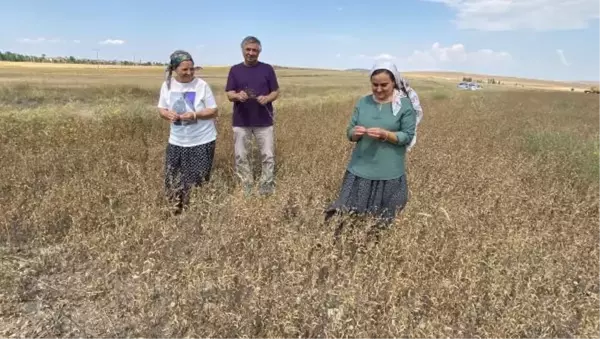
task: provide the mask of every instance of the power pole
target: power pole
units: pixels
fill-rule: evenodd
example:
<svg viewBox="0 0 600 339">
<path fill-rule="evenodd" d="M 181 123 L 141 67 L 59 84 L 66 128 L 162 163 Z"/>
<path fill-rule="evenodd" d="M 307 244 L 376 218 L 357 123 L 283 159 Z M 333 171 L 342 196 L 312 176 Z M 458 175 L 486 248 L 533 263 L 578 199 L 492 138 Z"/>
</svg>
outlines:
<svg viewBox="0 0 600 339">
<path fill-rule="evenodd" d="M 94 50 L 96 53 L 96 57 L 97 69 L 99 70 L 100 67 L 98 66 L 100 66 L 99 61 L 99 49 L 94 49 Z"/>
</svg>

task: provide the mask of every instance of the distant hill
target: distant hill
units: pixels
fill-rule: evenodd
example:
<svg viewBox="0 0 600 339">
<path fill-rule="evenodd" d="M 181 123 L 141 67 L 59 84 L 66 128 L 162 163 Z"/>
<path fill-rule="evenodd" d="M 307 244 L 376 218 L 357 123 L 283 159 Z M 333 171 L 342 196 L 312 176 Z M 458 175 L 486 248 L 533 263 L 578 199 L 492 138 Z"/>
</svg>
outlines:
<svg viewBox="0 0 600 339">
<path fill-rule="evenodd" d="M 587 81 L 574 81 L 575 83 L 584 84 L 582 85 L 599 86 L 600 84 L 600 82 L 598 81 L 589 81 L 585 80 Z"/>
<path fill-rule="evenodd" d="M 306 67 L 286 66 L 278 65 L 274 64 L 272 65 L 275 70 L 288 70 L 309 71 L 313 71 L 324 72 L 322 71 L 329 72 L 342 72 L 342 70 L 338 70 L 326 68 Z"/>
<path fill-rule="evenodd" d="M 495 78 L 507 84 L 511 83 L 517 86 L 526 83 L 541 83 L 552 86 L 574 86 L 587 88 L 593 86 L 598 86 L 600 82 L 587 80 L 581 81 L 561 81 L 523 78 L 512 76 L 507 76 L 476 74 L 465 72 L 439 71 L 403 71 L 403 75 L 408 77 L 423 78 L 440 78 L 452 81 L 459 81 L 464 77 L 473 77 L 474 79 L 485 80 L 489 78 Z M 14 53 L 7 51 L 0 51 L 0 62 L 34 63 L 37 64 L 74 64 L 126 66 L 159 66 L 164 67 L 167 63 L 149 61 L 143 62 L 139 61 L 115 60 L 107 60 L 83 58 L 78 58 L 73 56 L 63 57 L 49 57 L 44 54 L 37 56 Z M 353 68 L 342 70 L 338 70 L 323 68 L 315 68 L 273 65 L 274 69 L 322 72 L 346 72 L 367 73 L 371 70 L 363 68 Z M 225 68 L 230 66 L 203 65 L 199 69 L 216 68 Z"/>
</svg>

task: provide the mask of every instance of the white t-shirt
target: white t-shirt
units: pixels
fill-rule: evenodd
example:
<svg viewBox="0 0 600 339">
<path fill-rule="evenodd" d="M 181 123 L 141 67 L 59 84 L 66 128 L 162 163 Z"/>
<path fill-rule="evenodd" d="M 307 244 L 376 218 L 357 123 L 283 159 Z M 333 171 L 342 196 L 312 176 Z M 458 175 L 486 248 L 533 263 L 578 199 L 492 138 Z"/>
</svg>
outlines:
<svg viewBox="0 0 600 339">
<path fill-rule="evenodd" d="M 170 89 L 167 89 L 166 81 L 162 83 L 159 97 L 158 108 L 169 109 L 179 114 L 183 114 L 189 112 L 198 112 L 206 108 L 218 108 L 210 86 L 204 80 L 197 78 L 188 83 L 180 83 L 172 77 Z M 171 124 L 170 130 L 169 143 L 178 146 L 189 147 L 204 144 L 216 140 L 217 133 L 214 120 L 215 119 L 203 120 L 198 119 L 197 121 L 178 121 Z"/>
</svg>

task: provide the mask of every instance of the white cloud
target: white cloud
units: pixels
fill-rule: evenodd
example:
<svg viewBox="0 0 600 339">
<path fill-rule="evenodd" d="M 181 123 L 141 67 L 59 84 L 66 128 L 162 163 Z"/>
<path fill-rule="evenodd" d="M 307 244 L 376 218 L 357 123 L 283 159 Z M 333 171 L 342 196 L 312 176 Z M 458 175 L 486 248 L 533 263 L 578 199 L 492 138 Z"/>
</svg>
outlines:
<svg viewBox="0 0 600 339">
<path fill-rule="evenodd" d="M 459 29 L 471 29 L 487 31 L 506 31 L 526 29 L 537 31 L 584 29 L 589 26 L 590 21 L 600 18 L 600 6 L 598 0 L 522 0 L 518 1 L 508 0 L 423 0 L 426 1 L 442 3 L 456 11 L 456 17 L 454 22 Z"/>
<path fill-rule="evenodd" d="M 556 51 L 562 64 L 567 67 L 571 65 L 567 60 L 562 49 L 557 49 Z"/>
<path fill-rule="evenodd" d="M 73 40 L 73 43 L 79 44 L 81 41 L 79 40 Z"/>
<path fill-rule="evenodd" d="M 38 38 L 33 39 L 29 38 L 23 38 L 18 40 L 19 42 L 24 43 L 31 44 L 50 43 L 57 43 L 62 41 L 59 39 L 51 39 L 40 37 Z"/>
<path fill-rule="evenodd" d="M 392 55 L 385 53 L 383 53 L 378 55 L 373 59 L 378 60 L 392 60 L 396 59 L 396 57 Z"/>
<path fill-rule="evenodd" d="M 495 51 L 491 49 L 482 49 L 473 51 L 469 51 L 464 45 L 459 43 L 448 46 L 443 46 L 436 41 L 429 49 L 421 50 L 415 50 L 411 55 L 405 56 L 396 56 L 386 53 L 372 56 L 362 54 L 357 57 L 373 61 L 380 60 L 390 60 L 395 62 L 399 68 L 404 69 L 427 70 L 440 70 L 475 69 L 488 67 L 509 65 L 513 60 L 510 53 L 503 51 Z"/>
<path fill-rule="evenodd" d="M 108 45 L 121 45 L 125 44 L 125 42 L 124 40 L 116 39 L 106 39 L 106 40 L 99 42 L 99 44 Z"/>
<path fill-rule="evenodd" d="M 485 67 L 494 65 L 505 64 L 512 61 L 512 57 L 508 52 L 502 51 L 495 51 L 491 49 L 482 49 L 474 51 L 470 51 L 466 49 L 465 45 L 459 43 L 446 47 L 442 46 L 439 42 L 435 42 L 429 50 L 415 50 L 411 56 L 403 59 L 399 66 L 402 67 L 402 61 L 409 67 L 424 69 L 452 69 Z"/>
<path fill-rule="evenodd" d="M 376 55 L 372 56 L 363 54 L 359 55 L 358 57 L 362 59 L 383 60 L 395 60 L 398 58 L 397 57 L 387 53 L 383 53 Z"/>
</svg>

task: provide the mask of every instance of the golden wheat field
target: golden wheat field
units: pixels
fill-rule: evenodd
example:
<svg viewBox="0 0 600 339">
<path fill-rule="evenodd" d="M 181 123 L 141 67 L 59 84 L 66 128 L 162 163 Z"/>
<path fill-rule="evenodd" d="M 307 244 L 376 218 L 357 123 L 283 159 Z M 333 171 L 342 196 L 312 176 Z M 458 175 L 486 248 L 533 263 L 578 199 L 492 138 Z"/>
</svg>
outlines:
<svg viewBox="0 0 600 339">
<path fill-rule="evenodd" d="M 198 74 L 211 84 L 220 105 L 219 132 L 213 176 L 210 185 L 194 191 L 191 209 L 179 216 L 168 216 L 163 198 L 163 165 L 169 125 L 155 111 L 162 74 L 158 68 L 0 67 L 0 335 L 4 337 L 557 337 L 599 337 L 599 113 L 599 96 L 574 92 L 485 88 L 475 92 L 455 90 L 453 83 L 408 76 L 420 96 L 426 116 L 418 128 L 418 143 L 408 157 L 409 202 L 392 229 L 381 234 L 378 242 L 368 236 L 369 220 L 357 220 L 334 242 L 335 222 L 324 224 L 324 208 L 336 197 L 352 146 L 344 134 L 356 98 L 370 91 L 367 76 L 359 73 L 307 70 L 278 70 L 282 93 L 276 104 L 276 192 L 273 196 L 244 198 L 234 178 L 231 108 L 223 93 L 227 69 L 206 69 Z M 257 153 L 255 171 L 260 169 Z"/>
</svg>

